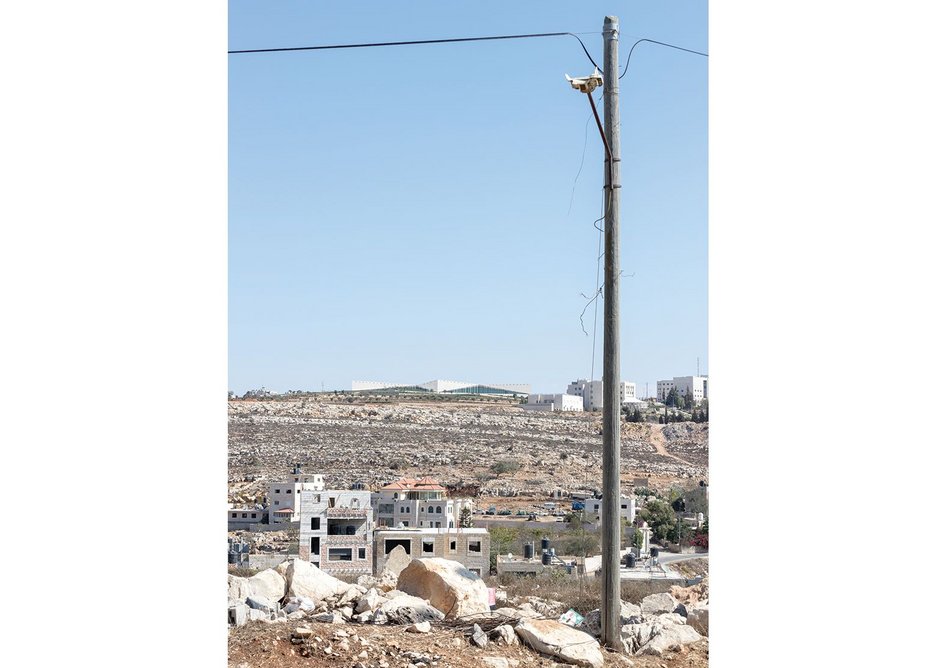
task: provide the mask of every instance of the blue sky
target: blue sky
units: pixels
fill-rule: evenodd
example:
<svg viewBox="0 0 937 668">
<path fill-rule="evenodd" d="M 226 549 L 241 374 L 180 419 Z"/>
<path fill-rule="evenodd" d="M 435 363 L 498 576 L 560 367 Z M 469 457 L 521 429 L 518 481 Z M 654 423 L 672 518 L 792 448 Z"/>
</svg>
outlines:
<svg viewBox="0 0 937 668">
<path fill-rule="evenodd" d="M 585 317 L 589 337 L 581 332 L 579 314 L 595 287 L 598 234 L 591 224 L 601 213 L 602 149 L 586 97 L 569 89 L 562 75 L 591 74 L 592 66 L 573 37 L 512 41 L 229 56 L 229 388 L 237 393 L 262 385 L 272 389 L 348 389 L 353 378 L 414 383 L 442 377 L 477 382 L 530 382 L 536 391 L 561 391 L 572 378 L 592 376 L 592 310 Z M 707 58 L 646 43 L 637 46 L 621 88 L 622 150 L 622 268 L 627 277 L 622 281 L 622 377 L 643 384 L 674 376 L 707 371 L 707 124 Z M 644 36 L 709 53 L 705 2 L 232 2 L 229 6 L 229 47 L 239 49 L 561 31 L 578 32 L 601 65 L 603 17 L 615 13 L 621 18 L 621 65 L 634 41 Z M 601 377 L 601 302 L 594 376 Z"/>
</svg>

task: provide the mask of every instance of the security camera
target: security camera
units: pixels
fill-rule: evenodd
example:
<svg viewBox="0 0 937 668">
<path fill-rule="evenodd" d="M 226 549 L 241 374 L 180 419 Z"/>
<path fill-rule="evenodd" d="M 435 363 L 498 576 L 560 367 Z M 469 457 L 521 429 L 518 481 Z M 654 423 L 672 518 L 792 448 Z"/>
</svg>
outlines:
<svg viewBox="0 0 937 668">
<path fill-rule="evenodd" d="M 565 74 L 567 80 L 574 89 L 584 93 L 591 93 L 598 87 L 603 86 L 603 78 L 596 67 L 593 74 L 587 77 L 579 77 L 573 78 Z"/>
</svg>

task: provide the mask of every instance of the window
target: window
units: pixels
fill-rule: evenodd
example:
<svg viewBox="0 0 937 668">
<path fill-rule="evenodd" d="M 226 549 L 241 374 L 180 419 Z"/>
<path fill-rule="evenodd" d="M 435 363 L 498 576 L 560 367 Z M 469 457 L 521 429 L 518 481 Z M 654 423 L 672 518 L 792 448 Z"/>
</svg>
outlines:
<svg viewBox="0 0 937 668">
<path fill-rule="evenodd" d="M 457 541 L 454 540 L 450 541 L 450 551 L 456 551 L 456 542 Z"/>
<path fill-rule="evenodd" d="M 256 518 L 257 516 L 257 514 L 255 513 L 251 513 L 251 518 Z"/>
<path fill-rule="evenodd" d="M 409 522 L 407 521 L 402 521 L 402 525 L 405 527 L 409 527 Z"/>
<path fill-rule="evenodd" d="M 320 524 L 321 521 L 319 517 L 315 517 L 311 518 L 311 530 L 320 530 L 321 527 Z"/>
<path fill-rule="evenodd" d="M 291 494 L 292 493 L 292 489 L 287 489 L 286 492 L 287 494 Z"/>
<path fill-rule="evenodd" d="M 469 569 L 472 573 L 478 576 L 481 576 L 481 569 L 473 568 L 474 569 Z"/>
<path fill-rule="evenodd" d="M 231 516 L 233 518 L 237 518 L 237 513 L 232 513 Z"/>
<path fill-rule="evenodd" d="M 294 482 L 299 482 L 299 478 L 294 478 Z"/>
<path fill-rule="evenodd" d="M 468 548 L 469 552 L 473 552 L 480 553 L 481 551 L 481 541 L 469 541 Z"/>
<path fill-rule="evenodd" d="M 434 553 L 434 543 L 432 540 L 428 541 L 424 540 L 422 543 L 422 550 L 424 554 L 429 553 Z"/>
<path fill-rule="evenodd" d="M 247 513 L 242 513 L 241 517 L 246 519 L 247 517 Z"/>
<path fill-rule="evenodd" d="M 330 496 L 328 501 L 328 505 L 331 509 L 335 507 L 335 501 L 336 501 L 335 497 Z"/>
<path fill-rule="evenodd" d="M 274 503 L 274 505 L 279 505 L 279 500 L 275 500 Z"/>
<path fill-rule="evenodd" d="M 280 494 L 281 492 L 281 490 L 280 489 L 276 489 L 273 491 L 277 494 Z"/>
<path fill-rule="evenodd" d="M 320 503 L 321 501 L 321 495 L 317 494 L 316 496 L 315 494 L 315 501 L 316 503 Z"/>
<path fill-rule="evenodd" d="M 441 507 L 439 506 L 436 507 L 436 512 L 437 514 L 441 514 L 442 512 Z M 432 510 L 431 511 L 432 513 Z"/>
<path fill-rule="evenodd" d="M 430 506 L 428 510 L 429 513 L 433 513 L 434 511 L 432 506 Z"/>
<path fill-rule="evenodd" d="M 366 548 L 362 547 L 358 547 L 358 560 L 362 560 L 366 559 Z"/>
<path fill-rule="evenodd" d="M 312 537 L 310 541 L 310 548 L 311 554 L 316 555 L 320 554 L 320 537 Z"/>
<path fill-rule="evenodd" d="M 407 554 L 411 553 L 411 539 L 386 539 L 384 545 L 384 554 L 389 554 L 396 546 L 402 546 Z"/>
<path fill-rule="evenodd" d="M 328 548 L 328 561 L 352 561 L 352 548 Z"/>
</svg>

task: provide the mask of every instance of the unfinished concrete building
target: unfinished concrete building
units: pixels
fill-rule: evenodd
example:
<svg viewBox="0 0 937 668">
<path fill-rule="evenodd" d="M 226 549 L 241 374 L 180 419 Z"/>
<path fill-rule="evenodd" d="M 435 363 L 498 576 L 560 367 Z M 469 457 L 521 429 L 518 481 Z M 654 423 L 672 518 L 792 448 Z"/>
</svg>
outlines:
<svg viewBox="0 0 937 668">
<path fill-rule="evenodd" d="M 374 573 L 380 573 L 386 563 L 389 553 L 399 545 L 413 558 L 443 558 L 459 562 L 475 575 L 483 576 L 489 573 L 490 538 L 488 530 L 483 528 L 454 529 L 442 528 L 396 528 L 394 529 L 377 529 L 374 533 Z"/>
<path fill-rule="evenodd" d="M 371 574 L 373 566 L 372 548 L 373 532 L 373 515 L 370 492 L 357 490 L 301 490 L 300 495 L 301 501 L 299 551 L 300 558 L 310 561 L 322 570 L 332 575 L 354 575 Z"/>
</svg>

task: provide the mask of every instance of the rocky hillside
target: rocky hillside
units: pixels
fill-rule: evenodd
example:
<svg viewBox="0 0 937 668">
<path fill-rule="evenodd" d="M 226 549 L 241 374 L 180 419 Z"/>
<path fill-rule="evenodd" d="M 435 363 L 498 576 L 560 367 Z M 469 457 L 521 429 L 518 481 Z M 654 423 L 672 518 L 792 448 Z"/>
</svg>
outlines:
<svg viewBox="0 0 937 668">
<path fill-rule="evenodd" d="M 515 405 L 452 402 L 334 403 L 304 399 L 289 401 L 233 401 L 229 403 L 229 477 L 232 501 L 247 501 L 263 493 L 263 480 L 283 477 L 291 462 L 303 462 L 308 470 L 327 474 L 330 487 L 341 488 L 359 480 L 373 486 L 402 475 L 430 475 L 447 483 L 480 482 L 483 494 L 546 496 L 554 489 L 572 490 L 600 486 L 601 442 L 601 418 L 600 414 L 527 412 Z M 645 476 L 655 484 L 684 483 L 708 477 L 708 424 L 686 423 L 667 425 L 622 423 L 622 480 Z M 521 467 L 516 471 L 495 476 L 490 467 L 501 460 L 514 460 Z"/>
</svg>

